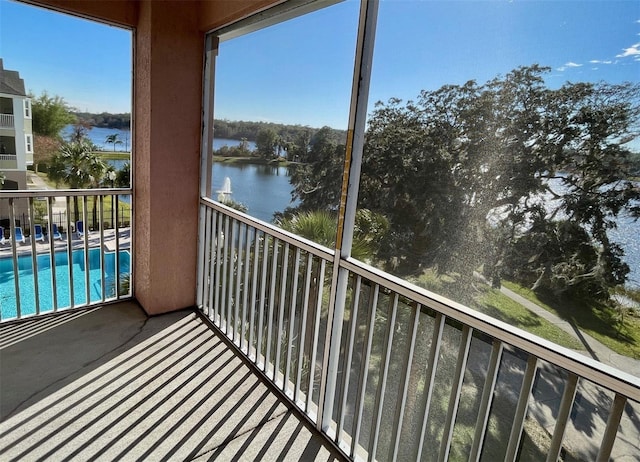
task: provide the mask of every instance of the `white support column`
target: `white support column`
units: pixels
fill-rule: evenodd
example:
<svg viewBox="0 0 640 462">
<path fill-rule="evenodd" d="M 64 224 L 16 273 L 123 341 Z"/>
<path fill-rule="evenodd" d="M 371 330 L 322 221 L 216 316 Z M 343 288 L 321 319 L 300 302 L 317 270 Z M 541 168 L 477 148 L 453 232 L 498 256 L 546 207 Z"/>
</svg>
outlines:
<svg viewBox="0 0 640 462">
<path fill-rule="evenodd" d="M 340 261 L 350 256 L 357 204 L 360 174 L 362 161 L 368 97 L 379 0 L 362 0 L 360 12 L 352 88 L 349 120 L 338 221 L 335 258 L 334 259 L 327 332 L 325 340 L 325 353 L 323 357 L 323 373 L 321 378 L 318 427 L 326 431 L 330 427 L 335 395 L 341 336 L 348 282 L 348 271 L 341 268 Z"/>
<path fill-rule="evenodd" d="M 213 131 L 214 88 L 215 78 L 215 59 L 218 49 L 218 38 L 210 35 L 206 37 L 205 50 L 205 60 L 203 74 L 203 83 L 202 134 L 200 168 L 200 196 L 208 197 L 211 191 L 212 161 Z M 196 305 L 202 309 L 205 276 L 203 270 L 205 243 L 205 209 L 200 206 L 198 230 L 198 249 Z"/>
</svg>

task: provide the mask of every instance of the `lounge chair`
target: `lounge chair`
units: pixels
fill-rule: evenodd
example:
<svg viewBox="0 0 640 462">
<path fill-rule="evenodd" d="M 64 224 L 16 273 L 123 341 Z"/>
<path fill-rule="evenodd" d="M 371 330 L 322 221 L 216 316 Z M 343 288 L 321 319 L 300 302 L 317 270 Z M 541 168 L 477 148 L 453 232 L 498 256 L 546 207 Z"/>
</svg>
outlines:
<svg viewBox="0 0 640 462">
<path fill-rule="evenodd" d="M 25 243 L 26 243 L 26 240 L 23 232 L 21 227 L 16 226 L 15 229 L 15 238 L 16 242 Z"/>
<path fill-rule="evenodd" d="M 4 228 L 2 227 L 0 227 L 0 245 L 4 245 L 6 242 L 6 240 L 4 236 Z"/>
<path fill-rule="evenodd" d="M 52 226 L 52 238 L 53 240 L 60 239 L 58 240 L 63 240 L 63 238 L 61 234 L 58 229 L 57 225 L 54 223 Z"/>
<path fill-rule="evenodd" d="M 33 240 L 34 238 L 36 242 L 39 241 L 44 242 L 44 236 L 43 232 L 42 225 L 38 224 L 34 224 L 33 229 L 33 236 L 32 234 Z"/>
<path fill-rule="evenodd" d="M 78 236 L 78 238 L 83 238 L 85 233 L 83 221 L 77 221 L 76 224 L 76 232 Z M 87 232 L 88 236 L 90 233 L 88 230 Z"/>
</svg>

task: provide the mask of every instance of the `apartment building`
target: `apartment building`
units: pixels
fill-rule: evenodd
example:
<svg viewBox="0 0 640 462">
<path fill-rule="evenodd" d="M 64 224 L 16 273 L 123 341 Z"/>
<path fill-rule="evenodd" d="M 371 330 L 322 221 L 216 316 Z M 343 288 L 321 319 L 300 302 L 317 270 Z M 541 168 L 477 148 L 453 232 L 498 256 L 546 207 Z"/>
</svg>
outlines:
<svg viewBox="0 0 640 462">
<path fill-rule="evenodd" d="M 18 71 L 5 69 L 3 61 L 0 57 L 0 170 L 4 175 L 4 184 L 0 185 L 0 189 L 26 189 L 26 174 L 27 166 L 33 164 L 33 145 L 31 100 L 26 94 L 24 81 L 20 76 Z"/>
</svg>

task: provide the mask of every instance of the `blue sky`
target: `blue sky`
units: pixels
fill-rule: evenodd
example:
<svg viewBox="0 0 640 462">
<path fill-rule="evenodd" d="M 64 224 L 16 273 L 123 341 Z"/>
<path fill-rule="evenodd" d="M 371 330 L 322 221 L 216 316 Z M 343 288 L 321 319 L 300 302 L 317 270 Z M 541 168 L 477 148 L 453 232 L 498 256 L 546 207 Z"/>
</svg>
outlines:
<svg viewBox="0 0 640 462">
<path fill-rule="evenodd" d="M 396 97 L 413 100 L 422 89 L 432 90 L 449 83 L 460 84 L 472 79 L 483 82 L 518 66 L 536 63 L 553 68 L 546 81 L 553 88 L 567 81 L 640 82 L 640 0 L 566 1 L 473 0 L 469 1 L 383 0 L 380 5 L 370 102 Z M 359 2 L 349 0 L 310 15 L 221 44 L 217 67 L 216 96 L 216 117 L 234 120 L 257 120 L 345 128 L 347 122 Z M 128 112 L 131 108 L 131 32 L 4 0 L 0 0 L 0 52 L 6 68 L 19 70 L 29 89 L 38 94 L 43 90 L 63 96 L 72 107 L 93 112 Z"/>
<path fill-rule="evenodd" d="M 568 81 L 606 81 L 611 82 L 640 81 L 640 1 L 505 1 L 412 1 L 383 0 L 380 5 L 371 86 L 369 110 L 375 101 L 398 97 L 404 100 L 415 99 L 422 89 L 434 90 L 445 84 L 462 84 L 469 80 L 484 82 L 522 65 L 538 64 L 551 67 L 547 80 L 549 86 L 555 88 Z M 310 15 L 221 44 L 218 61 L 216 102 L 217 116 L 232 119 L 251 118 L 259 120 L 345 128 L 347 124 L 358 5 L 356 1 L 347 1 Z"/>
<path fill-rule="evenodd" d="M 25 83 L 26 89 L 39 96 L 45 89 L 49 94 L 62 96 L 69 105 L 82 111 L 97 112 L 131 112 L 132 33 L 127 30 L 105 25 L 27 5 L 5 0 L 0 0 L 0 55 L 3 59 L 5 69 L 18 70 Z"/>
</svg>

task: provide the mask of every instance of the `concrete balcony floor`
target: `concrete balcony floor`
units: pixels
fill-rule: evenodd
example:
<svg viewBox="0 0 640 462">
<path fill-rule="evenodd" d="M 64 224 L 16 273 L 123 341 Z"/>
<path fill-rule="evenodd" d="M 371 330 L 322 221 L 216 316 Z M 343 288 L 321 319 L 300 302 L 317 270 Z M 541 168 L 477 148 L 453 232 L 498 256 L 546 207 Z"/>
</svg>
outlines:
<svg viewBox="0 0 640 462">
<path fill-rule="evenodd" d="M 195 312 L 185 311 L 148 318 L 136 303 L 122 303 L 99 308 L 72 312 L 0 326 L 0 453 L 4 460 L 342 460 L 341 456 L 294 411 L 290 409 Z"/>
</svg>

